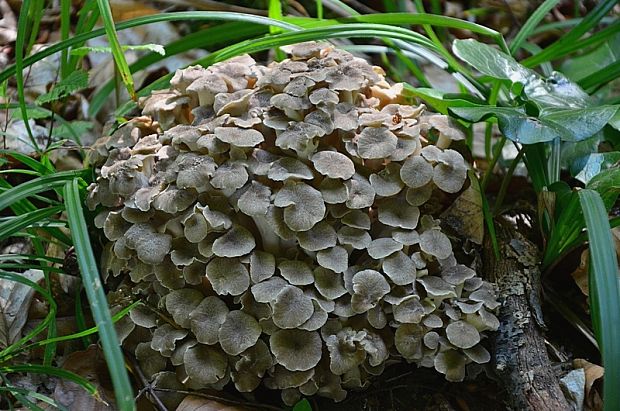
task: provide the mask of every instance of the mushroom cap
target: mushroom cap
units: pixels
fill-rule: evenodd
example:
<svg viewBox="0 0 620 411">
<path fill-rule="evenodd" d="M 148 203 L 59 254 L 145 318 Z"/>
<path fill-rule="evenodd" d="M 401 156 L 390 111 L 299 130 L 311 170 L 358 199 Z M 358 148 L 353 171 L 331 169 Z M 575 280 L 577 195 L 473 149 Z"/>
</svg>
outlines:
<svg viewBox="0 0 620 411">
<path fill-rule="evenodd" d="M 277 363 L 281 365 L 289 371 L 306 371 L 311 369 L 316 366 L 321 358 L 322 353 L 321 350 L 322 344 L 320 336 L 317 331 L 308 331 L 296 329 L 285 329 L 278 331 L 272 335 L 269 340 L 271 350 L 275 357 Z"/>
<path fill-rule="evenodd" d="M 225 320 L 221 325 L 218 333 L 219 341 L 223 351 L 230 355 L 238 355 L 256 344 L 261 334 L 261 328 L 255 318 L 242 311 L 236 310 L 228 313 Z"/>
<path fill-rule="evenodd" d="M 313 155 L 312 162 L 316 170 L 323 175 L 333 179 L 341 179 L 346 180 L 350 178 L 355 174 L 354 162 L 344 154 L 333 151 L 320 151 Z"/>
</svg>

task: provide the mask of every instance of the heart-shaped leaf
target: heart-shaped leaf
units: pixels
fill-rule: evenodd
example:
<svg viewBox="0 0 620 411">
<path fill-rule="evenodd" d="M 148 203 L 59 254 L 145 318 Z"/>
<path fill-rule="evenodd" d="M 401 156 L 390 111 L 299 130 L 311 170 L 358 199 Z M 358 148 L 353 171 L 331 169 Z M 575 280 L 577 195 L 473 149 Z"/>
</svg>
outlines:
<svg viewBox="0 0 620 411">
<path fill-rule="evenodd" d="M 618 110 L 618 106 L 604 106 L 589 108 L 568 109 L 550 108 L 544 109 L 538 117 L 529 116 L 521 107 L 503 107 L 484 106 L 480 107 L 460 107 L 450 108 L 451 113 L 463 119 L 473 122 L 477 122 L 492 117 L 496 117 L 501 131 L 509 139 L 515 142 L 525 144 L 533 144 L 541 142 L 547 142 L 558 138 L 563 141 L 580 141 L 590 137 L 602 129 Z"/>
</svg>

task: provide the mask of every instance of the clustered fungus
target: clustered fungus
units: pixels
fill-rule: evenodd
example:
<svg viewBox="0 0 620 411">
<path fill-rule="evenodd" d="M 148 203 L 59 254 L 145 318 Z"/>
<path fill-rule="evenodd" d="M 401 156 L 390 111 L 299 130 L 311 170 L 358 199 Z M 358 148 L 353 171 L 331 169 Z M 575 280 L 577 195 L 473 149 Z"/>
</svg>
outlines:
<svg viewBox="0 0 620 411">
<path fill-rule="evenodd" d="M 466 182 L 467 162 L 449 145 L 465 136 L 446 116 L 426 112 L 424 106 L 403 105 L 402 85 L 389 85 L 382 70 L 346 52 L 322 44 L 306 43 L 283 48 L 291 58 L 265 67 L 244 55 L 208 68 L 192 67 L 177 71 L 168 90 L 156 92 L 142 101 L 143 116 L 132 119 L 94 146 L 92 162 L 98 166 L 98 180 L 89 188 L 88 207 L 101 210 L 95 221 L 108 239 L 101 261 L 108 282 L 121 277 L 123 286 L 146 303 L 119 324 L 141 365 L 154 383 L 189 389 L 222 388 L 231 382 L 240 392 L 252 392 L 262 383 L 268 388 L 281 390 L 283 400 L 290 405 L 302 396 L 319 395 L 341 401 L 347 389 L 364 388 L 394 358 L 438 370 L 450 381 L 464 380 L 467 364 L 489 362 L 489 354 L 481 344 L 485 332 L 499 327 L 492 311 L 498 306 L 492 285 L 481 280 L 473 269 L 457 262 L 450 240 L 432 214 L 420 207 L 441 193 L 458 193 Z"/>
</svg>

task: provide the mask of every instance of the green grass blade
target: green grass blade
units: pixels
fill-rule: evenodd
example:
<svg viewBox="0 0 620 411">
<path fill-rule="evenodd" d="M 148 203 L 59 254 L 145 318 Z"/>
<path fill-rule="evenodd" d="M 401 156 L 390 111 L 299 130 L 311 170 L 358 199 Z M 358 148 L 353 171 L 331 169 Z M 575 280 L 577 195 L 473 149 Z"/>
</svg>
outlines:
<svg viewBox="0 0 620 411">
<path fill-rule="evenodd" d="M 0 387 L 0 392 L 16 393 L 23 396 L 27 397 L 28 396 L 38 400 L 51 406 L 61 411 L 68 411 L 68 409 L 55 401 L 51 398 L 45 395 L 26 389 L 13 386 L 7 387 Z"/>
<path fill-rule="evenodd" d="M 111 48 L 116 67 L 123 83 L 132 99 L 136 100 L 134 83 L 125 56 L 118 39 L 109 1 L 107 0 L 97 0 L 98 7 L 102 18 L 107 38 Z"/>
<path fill-rule="evenodd" d="M 536 27 L 544 18 L 561 0 L 547 0 L 537 8 L 531 15 L 521 28 L 513 40 L 510 45 L 510 54 L 514 55 L 521 47 L 522 45 L 532 33 Z"/>
<path fill-rule="evenodd" d="M 576 26 L 582 22 L 583 18 L 575 18 L 557 21 L 541 25 L 536 28 L 532 31 L 532 35 L 536 35 L 547 32 L 552 31 L 559 30 L 570 29 Z M 608 25 L 616 21 L 618 19 L 610 16 L 604 18 L 600 20 L 600 24 Z"/>
<path fill-rule="evenodd" d="M 603 359 L 603 366 L 605 370 L 603 406 L 605 410 L 616 410 L 620 409 L 620 355 L 620 294 L 617 258 L 606 209 L 601 197 L 596 191 L 586 189 L 579 191 L 579 198 L 587 226 L 590 254 L 590 273 L 589 277 L 591 300 L 591 313 L 595 330 Z"/>
<path fill-rule="evenodd" d="M 71 180 L 77 177 L 81 177 L 89 171 L 87 170 L 74 170 L 70 171 L 66 171 L 46 176 L 39 177 L 0 193 L 0 210 L 1 210 L 25 198 L 37 193 L 47 191 L 55 187 L 63 185 L 67 180 Z"/>
<path fill-rule="evenodd" d="M 38 348 L 43 347 L 65 341 L 69 341 L 90 336 L 99 332 L 99 327 L 95 326 L 73 334 L 55 337 L 24 345 L 14 350 L 12 350 L 10 354 L 2 357 L 2 361 L 7 361 L 26 351 L 31 351 Z M 113 316 L 111 320 L 115 323 L 125 316 L 134 308 L 142 302 L 136 301 Z"/>
<path fill-rule="evenodd" d="M 78 20 L 74 27 L 74 34 L 78 35 L 92 31 L 100 16 L 99 10 L 95 0 L 86 0 L 81 8 L 78 12 Z M 78 64 L 82 57 L 70 55 L 69 58 L 69 71 L 72 71 L 78 68 Z M 74 47 L 80 47 L 84 45 L 85 41 L 74 45 Z"/>
<path fill-rule="evenodd" d="M 620 60 L 619 60 L 597 71 L 578 81 L 578 84 L 585 90 L 589 93 L 592 93 L 602 86 L 620 77 Z"/>
<path fill-rule="evenodd" d="M 72 235 L 85 290 L 87 295 L 94 320 L 98 327 L 102 346 L 114 388 L 118 408 L 123 411 L 130 410 L 135 410 L 133 391 L 125 365 L 125 361 L 121 350 L 108 306 L 102 283 L 98 273 L 96 261 L 90 243 L 85 219 L 83 213 L 78 187 L 78 180 L 67 181 L 64 188 L 66 210 Z"/>
<path fill-rule="evenodd" d="M 249 37 L 254 37 L 264 34 L 268 31 L 265 26 L 257 26 L 257 25 L 238 22 L 231 22 L 195 32 L 187 35 L 179 40 L 172 42 L 164 47 L 166 52 L 163 56 L 157 53 L 150 53 L 139 59 L 129 66 L 131 73 L 135 73 L 152 65 L 153 64 L 189 50 L 209 47 L 219 43 L 226 42 L 232 40 L 243 40 Z M 113 92 L 115 85 L 113 78 L 105 84 L 94 94 L 90 100 L 89 111 L 89 116 L 93 117 L 97 115 L 107 100 L 108 96 Z M 234 36 L 230 35 L 234 32 Z"/>
<path fill-rule="evenodd" d="M 15 73 L 14 71 L 18 96 L 18 101 L 23 121 L 32 146 L 37 152 L 40 151 L 39 147 L 30 127 L 28 120 L 29 119 L 26 106 L 24 90 L 24 82 L 23 71 L 25 67 L 24 62 L 25 40 L 28 24 L 28 16 L 31 5 L 31 0 L 23 0 L 20 10 L 18 21 L 17 35 L 15 45 Z M 1 83 L 4 79 L 0 81 Z"/>
<path fill-rule="evenodd" d="M 12 217 L 6 221 L 0 222 L 0 241 L 5 239 L 17 232 L 32 225 L 34 223 L 55 215 L 62 211 L 65 207 L 59 206 L 54 207 L 50 207 L 37 210 L 24 214 Z"/>
<path fill-rule="evenodd" d="M 67 40 L 69 37 L 71 21 L 71 0 L 61 0 L 60 4 L 61 8 L 60 23 L 60 32 L 62 41 Z M 66 78 L 70 74 L 69 63 L 69 59 L 68 48 L 61 51 L 60 65 L 61 63 L 61 79 Z"/>
<path fill-rule="evenodd" d="M 32 254 L 0 254 L 0 262 L 5 261 L 16 261 L 14 260 L 22 261 L 20 260 L 35 261 L 48 263 L 55 264 L 63 264 L 64 260 L 59 258 L 38 255 Z"/>
<path fill-rule="evenodd" d="M 56 376 L 73 382 L 79 385 L 88 391 L 89 393 L 98 397 L 97 390 L 94 385 L 84 378 L 72 372 L 59 368 L 49 367 L 33 364 L 18 364 L 14 365 L 0 367 L 0 373 L 15 373 L 19 372 L 26 373 L 32 373 Z"/>
<path fill-rule="evenodd" d="M 25 55 L 29 54 L 37 39 L 39 32 L 41 20 L 45 12 L 45 4 L 44 0 L 34 0 L 30 2 L 29 19 L 30 25 L 29 32 L 30 36 L 25 50 Z"/>
<path fill-rule="evenodd" d="M 527 59 L 521 63 L 528 67 L 534 67 L 545 61 L 552 60 L 560 56 L 565 46 L 575 43 L 586 33 L 599 24 L 600 20 L 617 4 L 617 0 L 605 0 L 598 3 L 590 13 L 578 24 L 567 33 L 562 36 L 554 43 L 546 48 L 540 53 Z"/>
<path fill-rule="evenodd" d="M 359 15 L 338 19 L 336 20 L 343 23 L 352 22 L 399 25 L 426 25 L 461 30 L 467 30 L 479 34 L 487 36 L 493 39 L 498 40 L 502 38 L 502 34 L 495 30 L 478 24 L 456 18 L 426 13 L 383 13 L 379 14 Z"/>
<path fill-rule="evenodd" d="M 260 16 L 240 13 L 222 12 L 192 11 L 188 12 L 172 12 L 146 16 L 128 20 L 119 23 L 115 26 L 117 31 L 128 29 L 134 27 L 168 21 L 242 21 L 248 23 L 258 24 L 267 26 L 271 25 L 280 27 L 287 30 L 296 30 L 300 28 L 292 24 L 275 20 Z M 52 45 L 31 56 L 22 60 L 20 68 L 27 67 L 39 61 L 64 49 L 82 44 L 89 39 L 96 38 L 106 34 L 105 29 L 98 29 L 79 34 L 68 39 Z M 1 83 L 12 76 L 16 75 L 17 59 L 16 64 L 6 67 L 0 74 L 0 83 Z"/>
</svg>

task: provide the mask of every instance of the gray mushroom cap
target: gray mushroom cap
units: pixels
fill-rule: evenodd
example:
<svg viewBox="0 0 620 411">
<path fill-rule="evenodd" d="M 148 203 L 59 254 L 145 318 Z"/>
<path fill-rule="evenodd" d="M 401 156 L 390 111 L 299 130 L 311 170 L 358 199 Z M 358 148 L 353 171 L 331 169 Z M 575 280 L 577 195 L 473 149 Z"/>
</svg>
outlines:
<svg viewBox="0 0 620 411">
<path fill-rule="evenodd" d="M 288 330 L 279 330 L 270 337 L 269 342 L 271 350 L 275 357 L 278 364 L 291 371 L 306 371 L 316 366 L 321 358 L 321 347 L 322 345 L 320 335 L 315 331 L 307 331 L 294 329 Z"/>
<path fill-rule="evenodd" d="M 377 305 L 381 298 L 390 291 L 390 287 L 384 276 L 380 273 L 376 271 L 368 269 L 368 270 L 359 271 L 352 278 L 354 293 L 351 300 L 351 305 L 355 313 L 362 313 L 367 311 Z"/>
<path fill-rule="evenodd" d="M 347 180 L 355 174 L 355 170 L 353 162 L 345 155 L 334 151 L 322 151 L 315 154 L 312 158 L 313 165 L 318 172 L 330 178 Z"/>
<path fill-rule="evenodd" d="M 256 320 L 251 316 L 241 311 L 237 310 L 228 313 L 226 319 L 220 326 L 218 335 L 220 344 L 224 352 L 230 355 L 238 355 L 247 349 L 255 345 L 261 333 L 261 328 Z"/>
</svg>

